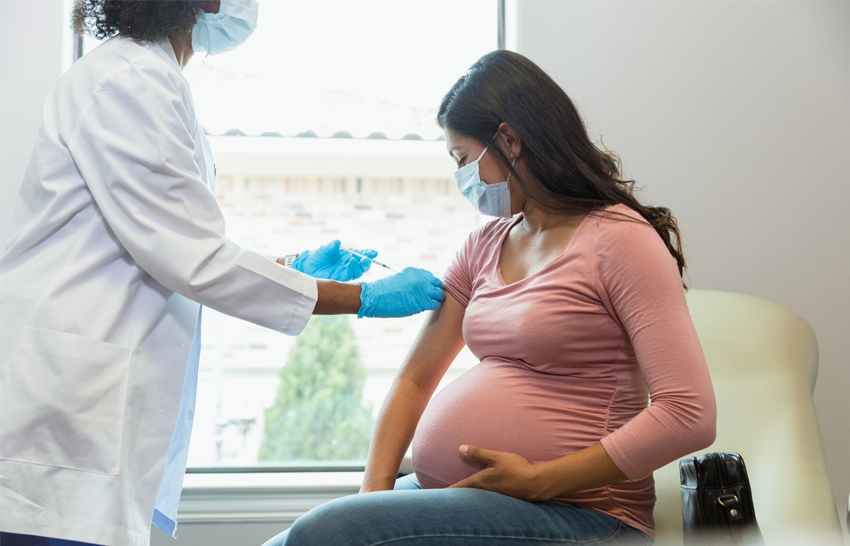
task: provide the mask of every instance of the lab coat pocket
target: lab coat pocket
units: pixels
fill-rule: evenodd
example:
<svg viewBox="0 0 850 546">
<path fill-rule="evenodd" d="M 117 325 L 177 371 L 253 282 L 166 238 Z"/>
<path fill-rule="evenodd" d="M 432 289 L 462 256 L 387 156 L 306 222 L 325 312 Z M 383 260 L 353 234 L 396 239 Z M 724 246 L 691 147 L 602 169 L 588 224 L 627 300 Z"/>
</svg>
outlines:
<svg viewBox="0 0 850 546">
<path fill-rule="evenodd" d="M 4 366 L 6 372 L 0 388 L 2 441 L 0 445 L 0 459 L 12 460 L 113 475 L 118 474 L 123 419 L 131 353 L 129 349 L 78 335 L 35 328 L 27 328 L 11 358 Z"/>
</svg>

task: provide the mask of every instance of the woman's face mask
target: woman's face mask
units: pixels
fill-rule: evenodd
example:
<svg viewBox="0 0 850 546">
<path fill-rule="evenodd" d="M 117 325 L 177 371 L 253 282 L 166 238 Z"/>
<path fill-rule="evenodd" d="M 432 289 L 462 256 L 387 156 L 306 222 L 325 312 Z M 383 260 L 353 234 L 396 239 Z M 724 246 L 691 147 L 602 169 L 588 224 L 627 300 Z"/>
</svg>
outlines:
<svg viewBox="0 0 850 546">
<path fill-rule="evenodd" d="M 503 218 L 511 218 L 510 203 L 510 192 L 509 188 L 510 172 L 508 176 L 508 180 L 493 184 L 486 184 L 480 179 L 479 170 L 479 162 L 489 148 L 485 147 L 478 159 L 457 170 L 454 174 L 459 191 L 481 214 Z M 512 168 L 515 162 L 515 157 L 511 164 Z"/>
<path fill-rule="evenodd" d="M 219 13 L 202 13 L 192 31 L 192 46 L 195 53 L 206 51 L 208 55 L 214 55 L 232 50 L 246 41 L 256 28 L 258 15 L 258 4 L 256 0 L 221 0 Z"/>
</svg>

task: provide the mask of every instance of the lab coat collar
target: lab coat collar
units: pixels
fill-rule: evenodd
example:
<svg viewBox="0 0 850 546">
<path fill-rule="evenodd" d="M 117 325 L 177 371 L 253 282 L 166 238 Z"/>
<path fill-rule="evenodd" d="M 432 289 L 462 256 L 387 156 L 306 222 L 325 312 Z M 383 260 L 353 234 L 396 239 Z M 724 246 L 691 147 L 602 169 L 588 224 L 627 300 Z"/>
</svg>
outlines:
<svg viewBox="0 0 850 546">
<path fill-rule="evenodd" d="M 170 61 L 174 68 L 178 69 L 178 72 L 182 72 L 178 62 L 171 42 L 169 38 L 164 39 L 156 44 L 162 51 L 166 55 L 162 55 L 160 51 L 156 51 L 156 47 L 154 50 L 156 53 Z"/>
</svg>

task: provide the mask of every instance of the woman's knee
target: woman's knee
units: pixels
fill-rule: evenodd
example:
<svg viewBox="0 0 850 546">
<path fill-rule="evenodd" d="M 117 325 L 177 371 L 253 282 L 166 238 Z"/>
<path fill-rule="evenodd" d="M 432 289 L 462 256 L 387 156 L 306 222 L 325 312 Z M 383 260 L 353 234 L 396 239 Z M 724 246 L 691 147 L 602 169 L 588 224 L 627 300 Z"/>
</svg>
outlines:
<svg viewBox="0 0 850 546">
<path fill-rule="evenodd" d="M 380 516 L 379 511 L 369 507 L 371 492 L 336 499 L 310 510 L 296 521 L 289 530 L 286 541 L 280 546 L 321 546 L 369 544 L 368 529 L 375 527 L 373 519 Z"/>
<path fill-rule="evenodd" d="M 341 520 L 333 517 L 331 507 L 333 501 L 311 510 L 296 520 L 287 532 L 286 540 L 279 546 L 305 546 L 326 544 L 330 546 L 339 541 L 332 539 L 336 533 L 335 525 Z"/>
</svg>

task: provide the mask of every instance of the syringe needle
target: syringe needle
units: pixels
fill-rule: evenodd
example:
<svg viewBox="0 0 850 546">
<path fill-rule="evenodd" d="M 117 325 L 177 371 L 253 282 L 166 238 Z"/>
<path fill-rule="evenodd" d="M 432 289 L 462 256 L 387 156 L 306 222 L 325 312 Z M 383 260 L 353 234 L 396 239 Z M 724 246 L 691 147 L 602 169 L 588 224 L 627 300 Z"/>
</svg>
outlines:
<svg viewBox="0 0 850 546">
<path fill-rule="evenodd" d="M 353 250 L 348 248 L 342 247 L 342 249 L 355 255 L 364 258 L 371 260 L 371 262 L 375 264 L 385 268 L 391 271 L 398 273 L 399 272 L 395 269 L 374 259 L 359 253 Z"/>
</svg>

